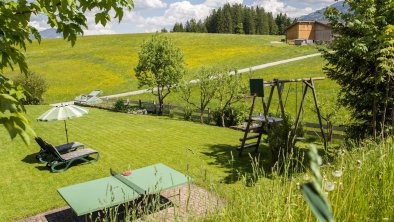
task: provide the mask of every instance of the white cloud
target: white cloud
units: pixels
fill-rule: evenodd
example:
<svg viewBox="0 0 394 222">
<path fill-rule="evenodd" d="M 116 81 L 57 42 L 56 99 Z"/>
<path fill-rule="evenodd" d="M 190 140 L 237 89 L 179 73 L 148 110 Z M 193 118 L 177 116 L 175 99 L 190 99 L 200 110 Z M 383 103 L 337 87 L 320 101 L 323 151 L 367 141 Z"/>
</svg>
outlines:
<svg viewBox="0 0 394 222">
<path fill-rule="evenodd" d="M 295 18 L 293 17 L 297 17 L 308 14 L 314 11 L 311 7 L 301 8 L 296 8 L 292 6 L 287 5 L 283 2 L 278 0 L 255 0 L 252 5 L 252 6 L 256 6 L 263 7 L 266 11 L 270 11 L 274 14 L 285 13 L 289 16 Z"/>
<path fill-rule="evenodd" d="M 243 3 L 243 0 L 206 0 L 199 4 L 193 4 L 189 1 L 184 0 L 169 4 L 162 15 L 146 17 L 140 14 L 138 9 L 134 10 L 126 15 L 127 21 L 135 25 L 140 30 L 143 32 L 148 32 L 157 31 L 164 27 L 171 28 L 176 22 L 180 22 L 184 23 L 188 20 L 193 18 L 197 20 L 202 20 L 206 18 L 210 13 L 212 9 L 218 8 L 222 6 L 227 3 L 232 4 Z"/>
<path fill-rule="evenodd" d="M 102 26 L 100 23 L 98 24 L 95 23 L 95 13 L 99 12 L 97 11 L 99 10 L 93 10 L 95 11 L 90 11 L 85 13 L 86 19 L 87 17 L 87 21 L 86 23 L 88 27 L 88 29 L 84 29 L 84 35 L 98 35 L 111 34 L 115 34 L 115 31 L 113 31 L 111 22 L 106 24 L 106 26 Z M 110 11 L 110 15 L 112 19 L 114 15 L 114 12 Z"/>
<path fill-rule="evenodd" d="M 231 4 L 242 3 L 243 3 L 243 0 L 207 0 L 203 3 L 202 4 L 204 5 L 211 8 L 218 8 L 223 5 L 227 3 Z"/>
<path fill-rule="evenodd" d="M 164 18 L 168 18 L 170 20 L 174 20 L 185 21 L 192 18 L 198 19 L 202 19 L 208 16 L 212 7 L 210 7 L 205 4 L 198 4 L 194 5 L 192 4 L 188 1 L 181 1 L 183 2 L 178 2 L 171 4 L 162 17 Z"/>
<path fill-rule="evenodd" d="M 115 34 L 115 32 L 116 31 L 112 30 L 112 25 L 110 23 L 105 26 L 105 27 L 100 24 L 88 25 L 89 29 L 85 30 L 84 31 L 84 35 L 100 35 L 111 34 Z"/>
<path fill-rule="evenodd" d="M 42 31 L 50 28 L 50 26 L 44 21 L 31 21 L 30 20 L 29 25 L 35 28 L 39 31 Z"/>
<path fill-rule="evenodd" d="M 327 5 L 335 3 L 335 0 L 304 0 L 301 2 L 305 3 L 316 4 L 323 4 Z"/>
<path fill-rule="evenodd" d="M 160 0 L 133 0 L 135 9 L 139 9 L 154 8 L 166 8 L 167 6 L 168 5 L 164 2 Z"/>
<path fill-rule="evenodd" d="M 94 12 L 86 12 L 85 15 L 87 19 L 87 23 L 88 29 L 84 29 L 84 35 L 96 35 L 111 34 L 115 34 L 115 30 L 114 32 L 112 28 L 114 22 L 107 23 L 105 27 L 100 24 L 95 24 L 94 14 L 98 12 L 96 11 Z M 32 15 L 31 20 L 30 18 L 29 25 L 30 25 L 34 27 L 39 31 L 41 31 L 52 28 L 47 24 L 48 17 L 44 14 L 40 14 L 38 15 Z M 110 12 L 112 18 L 114 16 L 114 12 Z"/>
<path fill-rule="evenodd" d="M 39 31 L 42 31 L 51 28 L 47 23 L 47 18 L 44 14 L 40 14 L 36 16 L 36 15 L 33 14 L 30 19 L 29 24 L 30 25 L 34 27 Z"/>
<path fill-rule="evenodd" d="M 177 22 L 185 22 L 193 18 L 197 19 L 197 20 L 206 18 L 214 7 L 207 6 L 220 4 L 218 2 L 226 3 L 226 1 L 208 0 L 201 4 L 192 4 L 188 1 L 184 1 L 178 2 L 173 3 L 168 6 L 163 15 L 159 16 L 144 17 L 140 15 L 138 11 L 131 12 L 126 15 L 126 19 L 130 22 L 134 24 L 143 32 L 148 32 L 157 31 L 164 27 L 170 28 Z M 234 1 L 240 1 L 236 0 Z"/>
</svg>

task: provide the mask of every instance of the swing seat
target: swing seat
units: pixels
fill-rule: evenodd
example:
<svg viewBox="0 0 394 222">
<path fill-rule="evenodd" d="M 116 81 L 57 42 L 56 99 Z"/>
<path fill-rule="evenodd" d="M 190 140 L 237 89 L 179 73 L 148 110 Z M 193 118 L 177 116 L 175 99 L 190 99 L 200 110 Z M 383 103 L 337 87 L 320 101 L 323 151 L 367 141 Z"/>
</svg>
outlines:
<svg viewBox="0 0 394 222">
<path fill-rule="evenodd" d="M 254 116 L 256 117 L 252 117 L 253 122 L 254 121 L 267 122 L 270 124 L 277 123 L 277 122 L 281 122 L 284 120 L 281 118 L 273 117 L 269 117 L 269 115 L 266 119 L 265 116 Z"/>
</svg>

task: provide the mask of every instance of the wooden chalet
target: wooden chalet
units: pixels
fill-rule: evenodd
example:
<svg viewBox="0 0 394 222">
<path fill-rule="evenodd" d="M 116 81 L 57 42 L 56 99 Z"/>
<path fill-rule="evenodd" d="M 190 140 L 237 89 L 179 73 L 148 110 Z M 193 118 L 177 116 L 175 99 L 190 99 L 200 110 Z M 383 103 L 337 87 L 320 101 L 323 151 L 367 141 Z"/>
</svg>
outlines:
<svg viewBox="0 0 394 222">
<path fill-rule="evenodd" d="M 313 21 L 298 21 L 287 27 L 286 32 L 286 42 L 289 43 L 301 44 L 312 43 L 317 43 L 330 42 L 332 39 L 332 28 L 327 24 L 321 22 Z"/>
</svg>

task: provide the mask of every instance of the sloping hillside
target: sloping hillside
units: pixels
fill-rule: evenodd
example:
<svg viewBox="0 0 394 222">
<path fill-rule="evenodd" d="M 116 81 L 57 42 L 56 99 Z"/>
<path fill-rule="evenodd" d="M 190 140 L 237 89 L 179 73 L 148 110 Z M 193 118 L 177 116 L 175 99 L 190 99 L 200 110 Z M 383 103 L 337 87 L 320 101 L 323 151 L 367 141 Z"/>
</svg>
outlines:
<svg viewBox="0 0 394 222">
<path fill-rule="evenodd" d="M 138 62 L 138 52 L 142 42 L 149 39 L 152 34 L 126 34 L 120 35 L 87 36 L 79 38 L 74 48 L 62 39 L 45 39 L 39 46 L 36 42 L 28 46 L 26 55 L 29 66 L 32 71 L 42 75 L 48 80 L 49 89 L 45 96 L 45 102 L 49 103 L 69 100 L 82 93 L 87 93 L 95 89 L 103 89 L 105 94 L 114 94 L 138 89 L 137 81 L 134 75 L 134 68 Z M 280 41 L 284 36 L 267 36 L 214 34 L 168 33 L 167 36 L 174 40 L 175 44 L 182 49 L 188 69 L 192 72 L 202 65 L 219 65 L 237 68 L 244 68 L 260 64 L 294 57 L 313 53 L 317 51 L 313 46 L 297 47 L 284 44 L 273 44 L 272 41 Z M 10 71 L 7 75 L 12 75 Z"/>
</svg>

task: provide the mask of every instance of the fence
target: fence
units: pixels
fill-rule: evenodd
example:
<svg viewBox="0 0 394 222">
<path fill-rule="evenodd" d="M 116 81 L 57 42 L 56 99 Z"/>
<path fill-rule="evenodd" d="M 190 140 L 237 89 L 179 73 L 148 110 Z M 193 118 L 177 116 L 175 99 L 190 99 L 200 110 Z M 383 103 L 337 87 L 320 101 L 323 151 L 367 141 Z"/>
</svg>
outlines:
<svg viewBox="0 0 394 222">
<path fill-rule="evenodd" d="M 323 129 L 324 131 L 328 142 L 330 142 L 334 139 L 343 139 L 345 136 L 344 132 L 344 128 L 340 126 L 334 126 L 329 122 L 325 123 L 327 124 L 323 124 Z M 316 123 L 312 123 L 307 122 L 303 123 L 304 131 L 305 134 L 315 136 L 321 136 L 320 129 L 320 125 Z"/>
<path fill-rule="evenodd" d="M 163 115 L 173 116 L 181 118 L 185 118 L 187 115 L 190 120 L 197 121 L 201 121 L 201 110 L 197 109 L 188 109 L 184 107 L 168 104 L 163 104 Z M 343 139 L 345 135 L 344 134 L 344 127 L 333 126 L 330 122 L 328 122 L 322 126 L 329 142 L 333 139 Z M 128 100 L 124 100 L 124 105 L 134 105 L 146 109 L 148 113 L 152 113 L 157 114 L 159 110 L 159 105 L 155 102 L 144 102 L 140 100 L 136 101 Z M 316 123 L 304 122 L 302 124 L 304 129 L 304 133 L 308 135 L 317 136 L 321 136 L 320 129 L 320 125 Z M 108 109 L 112 108 L 113 104 L 119 99 L 113 98 L 109 99 L 104 99 L 103 103 L 91 106 L 92 107 Z M 212 110 L 209 108 L 203 112 L 202 118 L 205 123 L 212 123 Z"/>
<path fill-rule="evenodd" d="M 197 109 L 190 109 L 180 106 L 169 104 L 163 104 L 163 115 L 179 117 L 180 118 L 185 118 L 185 116 L 189 116 L 187 118 L 194 121 L 201 121 L 201 110 Z M 149 113 L 158 114 L 159 109 L 159 105 L 155 102 L 144 102 L 140 100 L 136 101 L 129 100 L 123 100 L 125 105 L 132 105 L 140 107 L 142 109 L 146 109 Z M 119 100 L 115 98 L 107 98 L 102 100 L 104 101 L 99 104 L 94 105 L 78 104 L 80 105 L 104 109 L 112 109 L 114 103 Z M 203 111 L 203 115 L 202 118 L 205 123 L 210 123 L 212 120 L 212 109 L 208 108 Z"/>
</svg>

